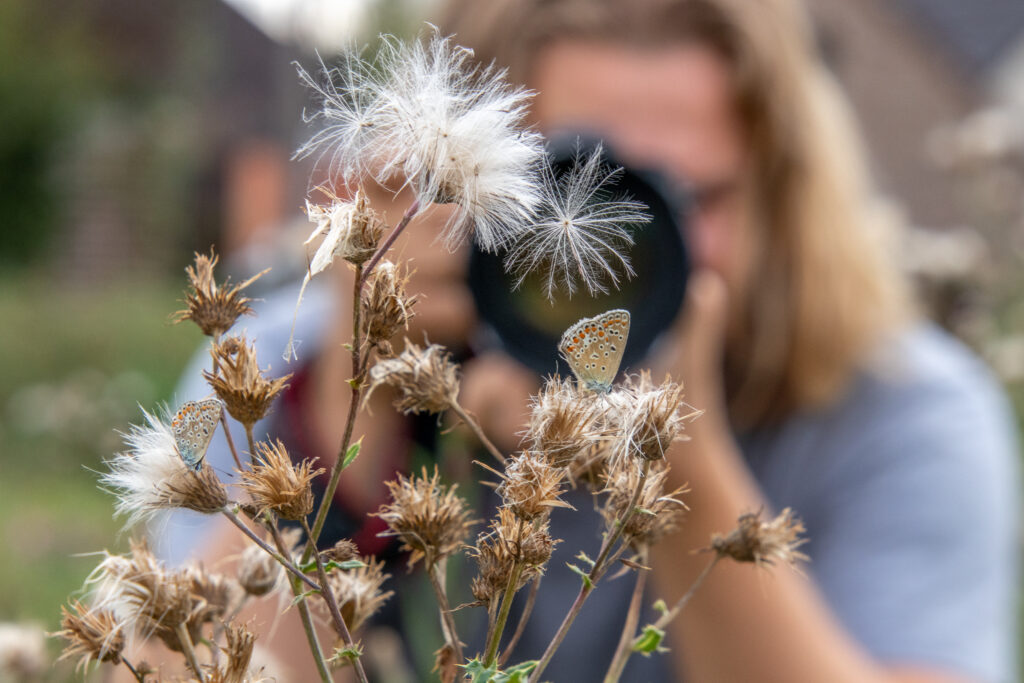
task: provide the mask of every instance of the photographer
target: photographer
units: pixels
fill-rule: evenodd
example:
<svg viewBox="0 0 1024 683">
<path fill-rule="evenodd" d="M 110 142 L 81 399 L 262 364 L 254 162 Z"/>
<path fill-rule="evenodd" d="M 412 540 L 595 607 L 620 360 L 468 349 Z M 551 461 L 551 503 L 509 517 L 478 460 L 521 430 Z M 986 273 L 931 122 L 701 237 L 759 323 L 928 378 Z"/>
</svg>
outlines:
<svg viewBox="0 0 1024 683">
<path fill-rule="evenodd" d="M 807 578 L 781 570 L 768 577 L 740 566 L 717 569 L 668 633 L 669 661 L 677 676 L 692 681 L 1015 681 L 1017 480 L 1015 433 L 1006 400 L 988 371 L 960 345 L 912 314 L 898 273 L 884 258 L 860 151 L 846 107 L 816 54 L 805 18 L 795 3 L 782 0 L 500 1 L 449 2 L 440 28 L 474 50 L 478 59 L 510 66 L 514 78 L 537 90 L 534 118 L 545 134 L 581 132 L 602 137 L 628 166 L 658 169 L 692 194 L 692 208 L 685 235 L 695 270 L 687 285 L 686 307 L 653 356 L 642 362 L 685 382 L 688 401 L 707 412 L 688 429 L 691 439 L 669 452 L 675 484 L 690 483 L 689 516 L 679 533 L 655 547 L 653 597 L 675 600 L 691 584 L 707 559 L 690 554 L 748 510 L 793 507 L 809 529 Z M 523 419 L 526 393 L 536 385 L 530 373 L 498 351 L 480 356 L 467 368 L 463 394 L 470 407 L 511 447 Z M 582 636 L 560 658 L 576 657 L 580 680 L 593 680 L 587 661 L 600 646 Z M 628 680 L 645 680 L 657 674 L 626 671 Z"/>
</svg>

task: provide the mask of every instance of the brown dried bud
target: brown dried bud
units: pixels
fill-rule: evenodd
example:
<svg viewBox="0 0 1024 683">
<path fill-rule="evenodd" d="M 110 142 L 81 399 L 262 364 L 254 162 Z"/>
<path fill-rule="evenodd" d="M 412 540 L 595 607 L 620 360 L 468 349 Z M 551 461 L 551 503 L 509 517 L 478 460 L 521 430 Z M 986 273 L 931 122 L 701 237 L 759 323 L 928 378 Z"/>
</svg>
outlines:
<svg viewBox="0 0 1024 683">
<path fill-rule="evenodd" d="M 166 479 L 158 489 L 163 501 L 163 506 L 168 508 L 179 507 L 206 514 L 219 513 L 228 503 L 227 491 L 210 465 L 204 462 L 197 473 L 182 466 L 181 471 Z"/>
<path fill-rule="evenodd" d="M 340 539 L 332 548 L 325 550 L 320 553 L 321 557 L 325 562 L 332 561 L 339 563 L 359 558 L 358 548 L 355 543 L 348 539 Z"/>
<path fill-rule="evenodd" d="M 438 672 L 438 677 L 441 683 L 454 683 L 458 675 L 460 666 L 456 656 L 454 647 L 450 644 L 446 643 L 434 653 L 435 661 L 432 672 Z"/>
<path fill-rule="evenodd" d="M 189 621 L 198 625 L 222 620 L 238 603 L 242 596 L 243 589 L 236 580 L 221 574 L 208 571 L 200 565 L 193 564 L 185 567 L 183 571 L 185 576 L 189 580 L 192 596 L 199 603 L 194 606 Z"/>
<path fill-rule="evenodd" d="M 274 399 L 286 387 L 291 374 L 268 380 L 258 366 L 255 345 L 248 343 L 243 335 L 228 338 L 214 345 L 211 350 L 214 372 L 203 371 L 203 376 L 224 403 L 229 414 L 244 425 L 250 427 L 267 414 Z"/>
<path fill-rule="evenodd" d="M 360 186 L 351 202 L 345 202 L 330 194 L 332 203 L 326 207 L 307 202 L 307 214 L 310 221 L 318 225 L 304 244 L 308 245 L 317 237 L 324 236 L 324 241 L 314 257 L 317 263 L 311 265 L 311 270 L 319 272 L 332 260 L 339 257 L 356 265 L 364 263 L 374 255 L 386 226 L 384 222 L 370 206 L 367 195 Z"/>
<path fill-rule="evenodd" d="M 424 349 L 407 341 L 405 349 L 399 356 L 379 361 L 369 372 L 370 383 L 363 401 L 368 400 L 373 391 L 382 384 L 396 389 L 398 395 L 394 402 L 395 407 L 404 414 L 426 412 L 440 414 L 456 402 L 459 390 L 458 365 L 451 361 L 445 349 L 438 345 L 430 345 Z"/>
<path fill-rule="evenodd" d="M 383 582 L 391 576 L 382 572 L 383 562 L 378 562 L 369 557 L 365 557 L 363 567 L 345 570 L 337 569 L 328 572 L 327 577 L 328 586 L 334 595 L 344 621 L 350 631 L 354 631 L 376 612 L 385 601 L 393 595 L 392 591 L 381 592 Z"/>
<path fill-rule="evenodd" d="M 683 438 L 684 425 L 701 414 L 683 401 L 682 386 L 667 380 L 660 386 L 653 385 L 648 372 L 643 372 L 637 377 L 629 378 L 623 388 L 611 394 L 609 398 L 613 405 L 622 405 L 622 414 L 618 419 L 622 428 L 619 440 L 620 457 L 637 457 L 648 460 L 661 460 L 674 440 Z M 616 414 L 614 407 L 609 414 Z"/>
<path fill-rule="evenodd" d="M 564 469 L 553 467 L 542 455 L 527 451 L 509 460 L 506 465 L 503 482 L 497 487 L 497 493 L 502 497 L 504 505 L 509 508 L 521 519 L 528 521 L 549 513 L 552 507 L 572 507 L 558 498 L 563 490 Z"/>
<path fill-rule="evenodd" d="M 283 568 L 271 555 L 257 545 L 253 544 L 247 547 L 240 557 L 237 575 L 237 580 L 247 594 L 256 597 L 260 597 L 269 593 L 277 586 L 283 574 Z"/>
<path fill-rule="evenodd" d="M 526 437 L 528 448 L 543 454 L 554 468 L 567 467 L 580 453 L 592 446 L 601 433 L 598 427 L 597 420 L 600 414 L 600 403 L 594 400 L 593 392 L 582 391 L 577 383 L 570 379 L 562 380 L 556 376 L 548 380 L 539 394 L 532 399 L 532 414 Z"/>
<path fill-rule="evenodd" d="M 249 670 L 255 645 L 256 635 L 244 625 L 237 625 L 229 624 L 225 629 L 226 645 L 224 649 L 228 659 L 223 666 L 216 669 L 210 673 L 207 679 L 209 683 L 254 683 L 262 678 L 255 678 L 250 675 Z"/>
<path fill-rule="evenodd" d="M 432 476 L 428 476 L 425 467 L 418 478 L 414 475 L 408 478 L 398 474 L 398 480 L 385 482 L 391 497 L 391 504 L 383 505 L 374 516 L 380 517 L 389 526 L 389 531 L 380 534 L 398 537 L 403 543 L 402 548 L 411 552 L 409 563 L 410 567 L 421 558 L 425 558 L 425 563 L 429 566 L 450 555 L 460 548 L 472 523 L 464 502 L 456 493 L 457 483 L 447 488 L 441 484 L 436 465 Z"/>
<path fill-rule="evenodd" d="M 544 557 L 549 543 L 554 544 L 547 532 L 547 521 L 542 518 L 528 523 L 516 517 L 509 508 L 499 508 L 497 519 L 492 520 L 490 531 L 478 536 L 476 544 L 469 552 L 477 558 L 478 574 L 471 583 L 471 592 L 479 603 L 486 605 L 504 593 L 512 577 L 517 558 L 523 560 L 525 566 L 515 586 L 516 592 L 542 571 L 542 562 L 531 563 Z"/>
<path fill-rule="evenodd" d="M 409 274 L 400 272 L 398 267 L 390 261 L 384 260 L 377 264 L 362 300 L 363 313 L 362 324 L 366 342 L 371 347 L 375 347 L 381 355 L 387 357 L 393 355 L 390 341 L 400 328 L 406 328 L 413 315 L 412 309 L 417 299 L 416 295 L 407 295 L 406 288 Z"/>
<path fill-rule="evenodd" d="M 251 497 L 258 508 L 260 514 L 267 510 L 271 510 L 283 519 L 296 520 L 304 518 L 312 512 L 314 501 L 311 489 L 311 481 L 325 470 L 321 468 L 314 471 L 310 460 L 304 460 L 298 467 L 294 466 L 282 442 L 278 440 L 275 445 L 261 442 L 256 445 L 257 453 L 252 469 L 242 472 L 242 487 Z"/>
<path fill-rule="evenodd" d="M 710 550 L 716 552 L 719 557 L 728 557 L 738 562 L 750 562 L 759 565 L 772 565 L 778 562 L 795 568 L 797 562 L 808 560 L 807 556 L 796 549 L 807 541 L 799 537 L 805 530 L 800 520 L 795 518 L 790 508 L 786 508 L 770 521 L 763 521 L 759 513 L 747 513 L 739 516 L 737 528 L 725 536 L 718 534 L 712 536 Z"/>
<path fill-rule="evenodd" d="M 675 497 L 687 491 L 684 487 L 667 494 L 663 491 L 668 472 L 667 468 L 650 472 L 643 480 L 643 486 L 634 512 L 627 521 L 623 529 L 623 539 L 636 550 L 651 546 L 665 536 L 678 528 L 687 505 Z M 641 480 L 642 474 L 634 460 L 621 460 L 616 462 L 606 476 L 606 485 L 604 491 L 608 495 L 600 511 L 609 529 L 626 516 L 633 493 Z"/>
<path fill-rule="evenodd" d="M 521 543 L 521 552 L 522 560 L 530 567 L 540 567 L 547 563 L 557 542 L 551 538 L 548 528 L 548 519 L 536 520 L 527 528 L 524 538 Z"/>
<path fill-rule="evenodd" d="M 253 310 L 249 305 L 250 299 L 240 293 L 270 269 L 265 270 L 240 284 L 231 286 L 226 281 L 223 286 L 218 286 L 214 278 L 213 271 L 219 258 L 212 249 L 209 257 L 195 252 L 195 265 L 186 267 L 190 288 L 186 293 L 185 303 L 187 308 L 175 313 L 172 318 L 175 324 L 189 319 L 197 324 L 205 335 L 216 338 L 227 332 L 242 314 L 253 315 Z"/>
<path fill-rule="evenodd" d="M 90 610 L 76 600 L 71 600 L 70 609 L 62 605 L 61 631 L 53 634 L 69 641 L 58 661 L 80 656 L 75 670 L 83 669 L 90 661 L 107 662 L 118 666 L 126 643 L 126 636 L 114 614 L 107 610 Z"/>
</svg>

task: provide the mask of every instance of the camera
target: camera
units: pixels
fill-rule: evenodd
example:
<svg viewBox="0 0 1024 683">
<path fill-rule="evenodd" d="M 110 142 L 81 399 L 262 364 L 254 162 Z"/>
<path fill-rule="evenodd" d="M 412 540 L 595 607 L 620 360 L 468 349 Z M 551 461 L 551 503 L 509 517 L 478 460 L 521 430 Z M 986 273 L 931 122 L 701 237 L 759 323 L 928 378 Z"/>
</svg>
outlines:
<svg viewBox="0 0 1024 683">
<path fill-rule="evenodd" d="M 563 331 L 583 317 L 593 316 L 611 309 L 624 308 L 631 313 L 631 327 L 622 363 L 623 370 L 648 355 L 660 335 L 670 327 L 681 307 L 690 267 L 684 237 L 685 222 L 689 204 L 686 191 L 674 186 L 656 170 L 629 167 L 618 162 L 611 148 L 590 138 L 562 137 L 549 143 L 549 161 L 555 180 L 571 170 L 578 159 L 587 157 L 601 144 L 604 165 L 622 169 L 607 199 L 629 199 L 643 203 L 652 218 L 648 223 L 629 226 L 634 243 L 626 251 L 635 273 L 631 278 L 623 271 L 619 288 L 592 296 L 584 287 L 571 296 L 559 291 L 552 302 L 543 291 L 542 274 L 528 277 L 516 288 L 517 278 L 505 271 L 502 254 L 487 253 L 477 247 L 471 252 L 467 277 L 482 327 L 474 342 L 476 351 L 497 347 L 542 376 L 556 371 L 564 375 L 569 371 L 556 349 Z"/>
</svg>

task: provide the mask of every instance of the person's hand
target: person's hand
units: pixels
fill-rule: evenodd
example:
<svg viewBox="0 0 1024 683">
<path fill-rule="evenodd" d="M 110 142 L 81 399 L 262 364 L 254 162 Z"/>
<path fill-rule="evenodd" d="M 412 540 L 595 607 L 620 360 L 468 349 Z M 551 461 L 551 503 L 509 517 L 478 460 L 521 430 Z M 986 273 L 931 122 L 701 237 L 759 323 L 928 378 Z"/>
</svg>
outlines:
<svg viewBox="0 0 1024 683">
<path fill-rule="evenodd" d="M 515 450 L 519 444 L 520 434 L 526 427 L 529 416 L 529 397 L 540 389 L 537 375 L 499 350 L 479 355 L 464 365 L 459 401 L 463 408 L 475 416 L 486 434 L 501 450 L 507 453 Z"/>
</svg>

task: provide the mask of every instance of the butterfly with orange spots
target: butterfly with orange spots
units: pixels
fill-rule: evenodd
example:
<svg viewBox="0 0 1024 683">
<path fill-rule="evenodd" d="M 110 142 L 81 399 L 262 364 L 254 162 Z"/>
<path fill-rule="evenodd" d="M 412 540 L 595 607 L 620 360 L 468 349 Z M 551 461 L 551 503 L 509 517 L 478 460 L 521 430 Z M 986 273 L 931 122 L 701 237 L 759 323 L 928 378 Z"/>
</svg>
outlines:
<svg viewBox="0 0 1024 683">
<path fill-rule="evenodd" d="M 591 390 L 600 393 L 608 393 L 620 367 L 628 336 L 630 325 L 630 313 L 623 309 L 615 309 L 594 317 L 582 319 L 573 325 L 564 333 L 557 347 L 579 381 Z"/>
<path fill-rule="evenodd" d="M 171 426 L 178 452 L 184 463 L 195 471 L 199 471 L 222 412 L 223 404 L 219 399 L 212 398 L 198 401 L 190 401 L 183 404 L 173 418 Z"/>
</svg>

